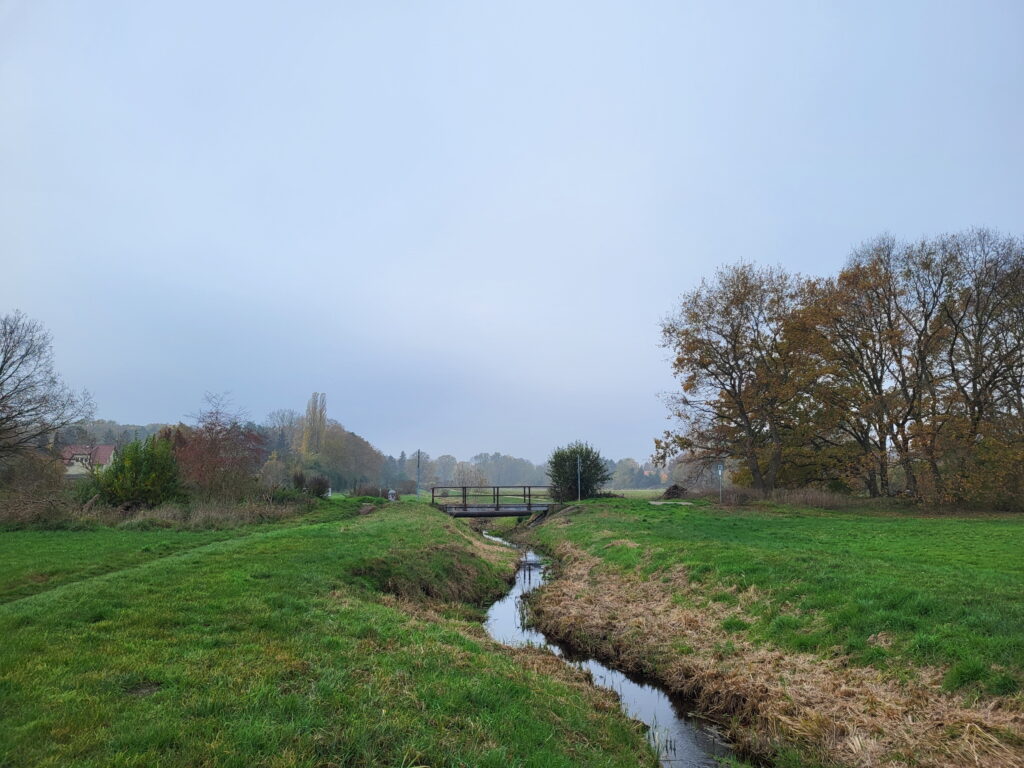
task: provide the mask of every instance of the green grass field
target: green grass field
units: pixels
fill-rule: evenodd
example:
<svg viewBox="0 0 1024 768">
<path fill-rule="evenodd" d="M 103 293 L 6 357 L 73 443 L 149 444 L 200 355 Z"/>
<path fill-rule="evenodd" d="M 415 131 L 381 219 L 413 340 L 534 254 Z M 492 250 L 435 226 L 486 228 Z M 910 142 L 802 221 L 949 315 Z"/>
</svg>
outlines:
<svg viewBox="0 0 1024 768">
<path fill-rule="evenodd" d="M 358 501 L 325 501 L 316 514 L 290 523 L 199 533 L 170 530 L 7 531 L 0 534 L 0 580 L 5 601 L 0 613 L 0 766 L 29 766 L 567 766 L 656 765 L 639 726 L 625 719 L 613 702 L 527 652 L 502 649 L 485 638 L 480 629 L 481 605 L 501 593 L 512 567 L 512 553 L 483 556 L 467 528 L 419 503 L 402 503 L 357 517 Z"/>
<path fill-rule="evenodd" d="M 89 530 L 34 530 L 0 532 L 0 604 L 55 588 L 64 584 L 133 567 L 155 559 L 172 555 L 203 545 L 245 534 L 244 530 L 199 531 L 155 530 L 145 531 L 99 527 Z"/>
<path fill-rule="evenodd" d="M 686 565 L 691 580 L 702 583 L 701 593 L 707 601 L 736 602 L 737 591 L 756 586 L 762 595 L 749 609 L 748 620 L 733 620 L 728 630 L 790 650 L 849 654 L 854 662 L 905 671 L 920 664 L 944 667 L 947 689 L 1009 695 L 1021 689 L 1024 673 L 1024 516 L 929 516 L 906 513 L 837 512 L 764 506 L 743 510 L 719 510 L 701 501 L 692 506 L 654 506 L 640 499 L 586 501 L 568 525 L 542 525 L 534 530 L 538 541 L 551 550 L 564 538 L 615 567 L 650 575 L 678 565 Z M 638 547 L 610 544 L 618 540 L 632 540 Z"/>
</svg>

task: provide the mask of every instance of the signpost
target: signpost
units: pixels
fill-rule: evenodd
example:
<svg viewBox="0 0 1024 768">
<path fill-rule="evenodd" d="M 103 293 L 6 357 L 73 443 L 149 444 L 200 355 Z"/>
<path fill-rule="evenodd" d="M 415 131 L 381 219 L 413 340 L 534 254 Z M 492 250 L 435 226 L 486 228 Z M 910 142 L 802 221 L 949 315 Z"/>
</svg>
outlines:
<svg viewBox="0 0 1024 768">
<path fill-rule="evenodd" d="M 581 458 L 578 454 L 577 459 L 577 483 L 578 497 L 578 501 L 581 500 Z"/>
<path fill-rule="evenodd" d="M 723 461 L 717 461 L 714 465 L 714 472 L 718 475 L 720 490 L 720 505 L 723 501 L 723 486 L 724 470 L 725 466 Z"/>
</svg>

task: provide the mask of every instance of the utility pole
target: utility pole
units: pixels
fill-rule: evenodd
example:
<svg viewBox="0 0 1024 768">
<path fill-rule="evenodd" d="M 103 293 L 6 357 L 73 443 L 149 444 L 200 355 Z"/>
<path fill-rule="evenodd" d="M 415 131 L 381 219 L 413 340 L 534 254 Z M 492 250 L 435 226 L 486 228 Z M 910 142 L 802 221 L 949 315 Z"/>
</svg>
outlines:
<svg viewBox="0 0 1024 768">
<path fill-rule="evenodd" d="M 421 456 L 421 452 L 418 448 L 417 453 L 417 462 L 416 485 L 416 497 L 419 497 L 421 477 L 421 464 L 420 460 Z"/>
<path fill-rule="evenodd" d="M 578 501 L 582 500 L 581 499 L 581 456 L 577 454 L 577 481 Z"/>
</svg>

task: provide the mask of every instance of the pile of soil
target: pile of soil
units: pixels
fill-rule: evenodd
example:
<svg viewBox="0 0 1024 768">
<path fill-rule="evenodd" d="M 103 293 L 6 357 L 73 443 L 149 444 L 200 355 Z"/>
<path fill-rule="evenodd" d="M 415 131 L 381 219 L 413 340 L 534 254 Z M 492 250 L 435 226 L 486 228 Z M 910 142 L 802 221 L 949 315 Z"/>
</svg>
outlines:
<svg viewBox="0 0 1024 768">
<path fill-rule="evenodd" d="M 661 498 L 667 500 L 686 499 L 686 488 L 678 484 L 674 484 L 665 489 Z"/>
</svg>

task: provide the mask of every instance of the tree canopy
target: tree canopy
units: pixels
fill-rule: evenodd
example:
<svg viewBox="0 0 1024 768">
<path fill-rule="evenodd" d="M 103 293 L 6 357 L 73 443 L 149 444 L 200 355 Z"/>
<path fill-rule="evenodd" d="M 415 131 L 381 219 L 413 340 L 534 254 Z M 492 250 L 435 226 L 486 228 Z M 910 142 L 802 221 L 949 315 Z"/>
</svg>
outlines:
<svg viewBox="0 0 1024 768">
<path fill-rule="evenodd" d="M 554 450 L 548 460 L 547 473 L 550 480 L 552 497 L 559 501 L 567 501 L 594 496 L 612 476 L 605 461 L 597 450 L 585 442 L 577 441 L 563 447 L 559 447 Z"/>
<path fill-rule="evenodd" d="M 822 485 L 861 491 L 872 496 L 904 495 L 930 503 L 985 503 L 1003 507 L 1022 506 L 1024 436 L 1024 240 L 981 229 L 906 244 L 884 236 L 856 249 L 837 276 L 814 280 L 747 264 L 727 267 L 682 297 L 675 313 L 662 323 L 662 341 L 674 354 L 673 371 L 682 386 L 668 401 L 678 426 L 656 441 L 657 457 L 664 461 L 681 452 L 701 462 L 729 458 L 742 464 L 740 477 L 767 495 L 780 486 Z"/>
</svg>

